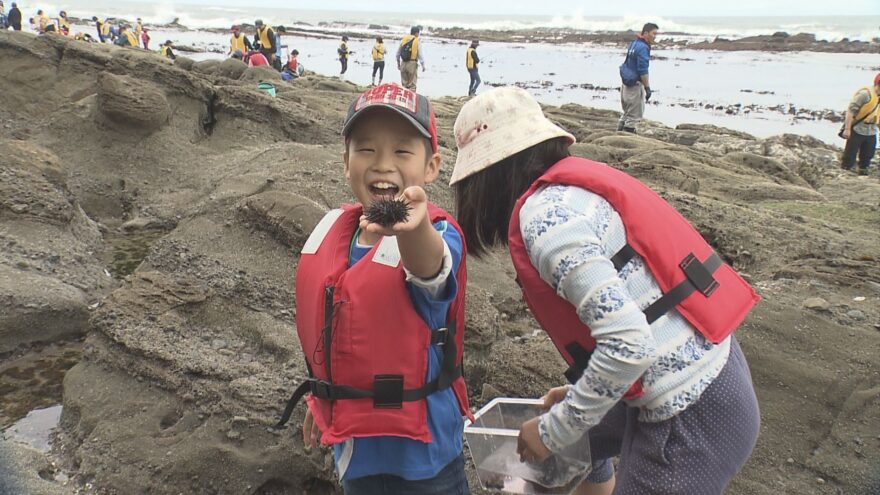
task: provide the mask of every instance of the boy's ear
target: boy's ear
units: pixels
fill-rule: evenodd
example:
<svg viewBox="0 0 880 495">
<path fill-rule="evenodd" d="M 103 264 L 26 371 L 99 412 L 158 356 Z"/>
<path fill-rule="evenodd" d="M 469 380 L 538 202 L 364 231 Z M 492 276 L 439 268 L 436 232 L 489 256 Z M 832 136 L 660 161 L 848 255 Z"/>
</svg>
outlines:
<svg viewBox="0 0 880 495">
<path fill-rule="evenodd" d="M 342 153 L 344 168 L 344 175 L 346 180 L 350 180 L 349 158 L 347 142 L 343 154 Z"/>
<path fill-rule="evenodd" d="M 442 160 L 442 156 L 438 153 L 434 153 L 429 159 L 426 165 L 425 173 L 425 177 L 424 181 L 426 185 L 431 183 L 438 177 L 441 164 Z"/>
</svg>

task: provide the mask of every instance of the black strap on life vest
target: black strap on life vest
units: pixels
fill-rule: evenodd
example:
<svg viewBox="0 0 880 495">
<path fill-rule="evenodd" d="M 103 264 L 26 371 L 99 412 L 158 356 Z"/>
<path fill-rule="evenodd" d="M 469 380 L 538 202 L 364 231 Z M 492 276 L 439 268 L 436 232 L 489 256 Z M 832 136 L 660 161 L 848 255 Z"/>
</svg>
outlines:
<svg viewBox="0 0 880 495">
<path fill-rule="evenodd" d="M 456 365 L 457 351 L 455 340 L 455 324 L 453 320 L 444 328 L 433 330 L 431 336 L 431 345 L 443 346 L 443 359 L 438 377 L 419 388 L 407 390 L 403 388 L 403 375 L 375 375 L 372 390 L 359 389 L 351 386 L 334 384 L 330 381 L 310 378 L 298 386 L 288 401 L 280 419 L 274 428 L 282 428 L 289 420 L 298 402 L 309 392 L 316 398 L 333 401 L 340 400 L 373 398 L 373 408 L 385 408 L 398 409 L 402 407 L 402 403 L 421 400 L 436 392 L 450 387 L 454 380 L 464 375 L 462 364 Z"/>
<path fill-rule="evenodd" d="M 709 298 L 719 285 L 712 275 L 721 265 L 721 260 L 717 253 L 713 252 L 704 262 L 700 262 L 693 253 L 685 257 L 679 264 L 687 277 L 644 310 L 648 324 L 652 323 L 668 312 L 696 291 Z M 582 375 L 587 366 L 593 351 L 584 349 L 578 342 L 572 342 L 566 345 L 566 350 L 572 358 L 572 363 L 564 373 L 570 383 L 575 383 Z M 618 272 L 637 254 L 633 248 L 627 244 L 610 259 Z"/>
</svg>

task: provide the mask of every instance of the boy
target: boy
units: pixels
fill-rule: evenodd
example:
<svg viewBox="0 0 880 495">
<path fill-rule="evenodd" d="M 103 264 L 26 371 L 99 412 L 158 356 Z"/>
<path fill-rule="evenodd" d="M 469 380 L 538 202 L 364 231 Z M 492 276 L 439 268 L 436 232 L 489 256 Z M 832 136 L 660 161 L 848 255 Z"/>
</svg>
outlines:
<svg viewBox="0 0 880 495">
<path fill-rule="evenodd" d="M 461 369 L 464 322 L 465 250 L 460 229 L 449 215 L 428 201 L 424 186 L 437 178 L 440 166 L 434 113 L 427 98 L 391 83 L 367 90 L 351 104 L 344 126 L 344 173 L 358 202 L 327 213 L 303 247 L 296 275 L 297 329 L 311 377 L 291 398 L 281 424 L 288 420 L 296 401 L 309 391 L 303 431 L 305 445 L 333 444 L 337 470 L 346 494 L 469 493 L 462 454 L 463 413 L 469 415 L 466 391 Z M 388 228 L 367 221 L 362 212 L 376 201 L 402 198 L 410 207 L 408 218 Z"/>
</svg>

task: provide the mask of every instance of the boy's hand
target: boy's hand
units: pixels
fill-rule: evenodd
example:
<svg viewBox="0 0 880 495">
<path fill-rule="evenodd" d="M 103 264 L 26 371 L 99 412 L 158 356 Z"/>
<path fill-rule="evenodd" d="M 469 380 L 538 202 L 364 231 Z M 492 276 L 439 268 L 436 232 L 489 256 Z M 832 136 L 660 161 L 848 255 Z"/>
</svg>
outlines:
<svg viewBox="0 0 880 495">
<path fill-rule="evenodd" d="M 305 445 L 309 448 L 317 448 L 319 439 L 321 435 L 320 429 L 315 421 L 310 409 L 307 406 L 303 426 L 303 440 Z"/>
<path fill-rule="evenodd" d="M 421 186 L 410 186 L 403 191 L 403 199 L 409 204 L 410 208 L 409 215 L 406 221 L 395 224 L 389 227 L 370 222 L 362 215 L 360 221 L 360 227 L 364 230 L 376 234 L 384 236 L 395 236 L 401 233 L 415 230 L 423 224 L 428 219 L 427 206 L 427 194 Z"/>
</svg>

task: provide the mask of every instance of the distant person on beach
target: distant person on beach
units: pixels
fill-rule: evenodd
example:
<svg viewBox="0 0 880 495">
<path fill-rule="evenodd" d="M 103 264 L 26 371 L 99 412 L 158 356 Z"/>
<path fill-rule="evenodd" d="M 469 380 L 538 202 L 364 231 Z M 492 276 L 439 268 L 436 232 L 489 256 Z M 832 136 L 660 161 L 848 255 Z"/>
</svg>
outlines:
<svg viewBox="0 0 880 495">
<path fill-rule="evenodd" d="M 256 32 L 256 36 L 259 40 L 259 49 L 269 62 L 271 64 L 274 59 L 276 50 L 275 46 L 276 40 L 275 32 L 268 26 L 263 24 L 263 20 L 257 19 L 255 22 Z"/>
<path fill-rule="evenodd" d="M 461 233 L 451 215 L 430 202 L 424 188 L 438 177 L 441 163 L 434 112 L 428 99 L 400 86 L 387 83 L 365 91 L 351 103 L 342 130 L 344 141 L 344 174 L 358 203 L 330 211 L 312 232 L 301 253 L 296 274 L 296 327 L 311 378 L 290 399 L 281 423 L 288 419 L 297 401 L 308 392 L 302 438 L 307 446 L 332 445 L 337 471 L 346 495 L 470 494 L 463 455 L 463 415 L 470 416 L 466 388 L 461 372 L 465 323 L 466 252 Z M 379 202 L 403 201 L 408 212 L 379 224 L 367 219 L 363 213 Z M 325 338 L 327 321 L 333 320 L 333 339 Z"/>
<path fill-rule="evenodd" d="M 71 26 L 66 11 L 59 11 L 58 23 L 59 29 L 62 34 L 66 35 L 70 35 L 70 28 Z"/>
<path fill-rule="evenodd" d="M 298 62 L 299 51 L 295 48 L 290 54 L 287 62 L 284 66 L 282 72 L 282 79 L 286 80 L 290 80 L 303 76 L 305 70 L 303 65 Z"/>
<path fill-rule="evenodd" d="M 470 253 L 478 258 L 494 246 L 507 245 L 527 307 L 570 366 L 564 376 L 573 384 L 551 389 L 542 397 L 546 413 L 523 423 L 516 447 L 522 461 L 538 462 L 589 435 L 593 470 L 578 493 L 719 495 L 748 459 L 760 432 L 760 413 L 748 365 L 733 333 L 760 297 L 670 204 L 635 178 L 604 164 L 569 155 L 575 137 L 545 117 L 538 102 L 522 88 L 508 87 L 487 90 L 464 104 L 453 126 L 458 153 L 450 182 L 454 189 L 457 215 Z M 619 456 L 616 481 L 612 458 Z"/>
<path fill-rule="evenodd" d="M 626 58 L 619 70 L 622 82 L 620 91 L 623 113 L 618 124 L 618 131 L 636 133 L 636 127 L 643 117 L 646 104 L 650 99 L 652 94 L 649 78 L 649 67 L 651 46 L 654 42 L 659 28 L 655 23 L 646 23 L 637 37 L 628 47 Z"/>
<path fill-rule="evenodd" d="M 341 39 L 341 42 L 337 50 L 338 56 L 341 66 L 341 70 L 340 75 L 345 74 L 346 70 L 347 71 L 349 55 L 351 53 L 347 47 L 348 37 L 343 35 Z"/>
<path fill-rule="evenodd" d="M 230 30 L 232 34 L 230 38 L 230 47 L 228 55 L 232 55 L 237 51 L 239 51 L 243 54 L 253 50 L 254 49 L 251 43 L 245 35 L 241 33 L 240 26 L 236 25 L 233 25 Z"/>
<path fill-rule="evenodd" d="M 127 46 L 135 48 L 139 48 L 140 47 L 138 39 L 135 35 L 133 31 L 130 26 L 126 25 L 121 25 L 119 28 L 119 35 L 114 43 L 119 46 Z"/>
<path fill-rule="evenodd" d="M 841 166 L 845 170 L 850 171 L 856 163 L 856 155 L 858 155 L 858 164 L 856 172 L 860 175 L 868 175 L 868 169 L 876 151 L 878 135 L 878 123 L 880 123 L 880 72 L 874 78 L 873 87 L 865 87 L 857 91 L 853 96 L 848 106 L 842 135 L 846 140 Z"/>
<path fill-rule="evenodd" d="M 415 26 L 411 28 L 410 34 L 403 37 L 396 55 L 397 65 L 401 75 L 401 84 L 405 87 L 413 91 L 417 91 L 418 65 L 420 62 L 423 73 L 425 70 L 425 64 L 423 54 L 423 50 L 420 43 L 421 26 Z"/>
<path fill-rule="evenodd" d="M 0 0 L 0 29 L 5 30 L 9 28 L 8 17 L 5 8 L 4 3 Z"/>
<path fill-rule="evenodd" d="M 373 65 L 372 74 L 372 86 L 376 86 L 376 75 L 379 74 L 379 80 L 378 82 L 381 86 L 384 76 L 385 60 L 385 46 L 382 36 L 376 38 L 372 52 Z"/>
<path fill-rule="evenodd" d="M 106 42 L 104 35 L 104 26 L 105 22 L 100 20 L 97 16 L 92 16 L 92 20 L 95 24 L 96 31 L 98 35 L 98 39 L 103 43 Z"/>
<path fill-rule="evenodd" d="M 149 50 L 149 43 L 151 39 L 151 38 L 148 33 L 149 29 L 145 28 L 144 27 L 140 37 L 142 44 L 142 45 L 145 50 Z"/>
<path fill-rule="evenodd" d="M 134 34 L 137 41 L 140 42 L 144 28 L 143 27 L 142 19 L 139 16 L 136 21 L 136 24 L 134 28 Z"/>
<path fill-rule="evenodd" d="M 468 96 L 474 96 L 481 81 L 479 74 L 479 67 L 480 60 L 476 51 L 476 50 L 479 45 L 479 40 L 473 40 L 466 52 L 466 67 L 469 73 L 470 77 Z"/>
<path fill-rule="evenodd" d="M 38 31 L 42 33 L 46 31 L 47 27 L 52 23 L 51 19 L 46 15 L 41 8 L 37 13 L 37 17 Z"/>
<path fill-rule="evenodd" d="M 160 55 L 167 58 L 174 60 L 177 58 L 172 49 L 174 43 L 170 40 L 166 40 L 166 42 L 160 46 Z"/>
<path fill-rule="evenodd" d="M 22 20 L 22 14 L 20 10 L 17 6 L 17 2 L 12 2 L 7 18 L 7 21 L 10 27 L 15 31 L 22 31 L 22 26 L 21 24 Z"/>
<path fill-rule="evenodd" d="M 283 49 L 288 47 L 282 44 L 282 35 L 286 33 L 286 28 L 283 26 L 277 26 L 275 29 L 276 36 L 275 37 L 275 54 L 274 58 L 272 62 L 273 67 L 280 72 L 282 69 L 283 61 L 282 63 Z"/>
</svg>

